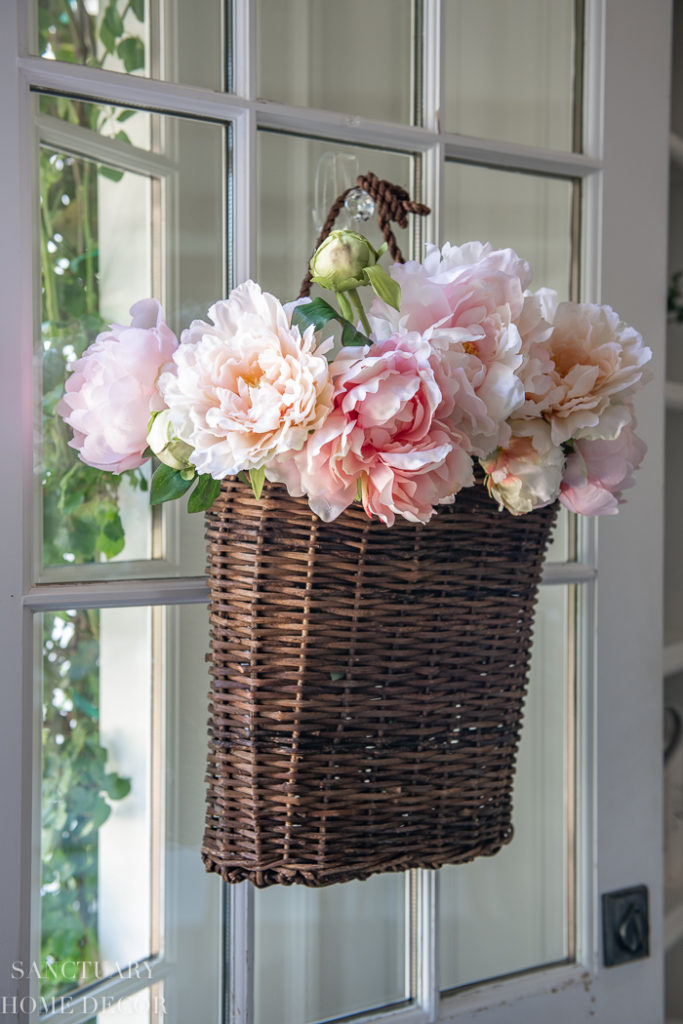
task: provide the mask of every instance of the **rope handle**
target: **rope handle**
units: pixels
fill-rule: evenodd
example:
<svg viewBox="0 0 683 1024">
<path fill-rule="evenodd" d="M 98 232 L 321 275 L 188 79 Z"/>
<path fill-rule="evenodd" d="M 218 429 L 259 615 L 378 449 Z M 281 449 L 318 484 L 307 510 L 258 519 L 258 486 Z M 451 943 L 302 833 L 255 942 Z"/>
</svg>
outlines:
<svg viewBox="0 0 683 1024">
<path fill-rule="evenodd" d="M 378 178 L 373 172 L 363 175 L 359 175 L 355 184 L 340 194 L 331 207 L 314 247 L 314 253 L 332 230 L 337 217 L 349 193 L 358 188 L 370 195 L 376 205 L 378 221 L 392 258 L 397 262 L 405 262 L 390 225 L 392 219 L 402 228 L 407 227 L 407 214 L 412 213 L 422 216 L 430 214 L 430 207 L 411 200 L 408 192 L 402 187 Z M 311 273 L 310 267 L 301 285 L 299 298 L 309 297 L 311 285 Z"/>
</svg>

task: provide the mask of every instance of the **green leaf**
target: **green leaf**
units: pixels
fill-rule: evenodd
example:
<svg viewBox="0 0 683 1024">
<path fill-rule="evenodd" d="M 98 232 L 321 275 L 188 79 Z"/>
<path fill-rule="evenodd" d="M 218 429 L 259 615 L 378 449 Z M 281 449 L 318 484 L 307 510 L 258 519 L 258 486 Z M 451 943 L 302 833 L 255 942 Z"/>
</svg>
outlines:
<svg viewBox="0 0 683 1024">
<path fill-rule="evenodd" d="M 125 544 L 125 537 L 123 527 L 118 512 L 115 512 L 111 519 L 106 522 L 100 532 L 97 545 L 99 550 L 104 554 L 107 559 L 111 559 L 121 552 Z"/>
<path fill-rule="evenodd" d="M 376 251 L 376 259 L 379 260 L 384 254 L 388 249 L 388 243 L 385 241 Z"/>
<path fill-rule="evenodd" d="M 121 111 L 117 116 L 116 119 L 119 123 L 123 123 L 136 114 L 138 112 L 135 110 L 130 109 Z"/>
<path fill-rule="evenodd" d="M 115 182 L 118 182 L 123 178 L 124 172 L 120 170 L 103 165 L 99 165 L 99 171 L 100 175 Z"/>
<path fill-rule="evenodd" d="M 114 53 L 116 46 L 116 37 L 109 28 L 105 19 L 101 22 L 99 33 L 100 39 L 108 53 Z"/>
<path fill-rule="evenodd" d="M 121 130 L 116 133 L 115 138 L 120 141 L 124 142 L 127 144 L 132 145 L 130 138 L 124 130 Z"/>
<path fill-rule="evenodd" d="M 401 293 L 399 285 L 387 272 L 382 266 L 377 264 L 365 268 L 365 272 L 375 294 L 383 301 L 397 310 L 399 309 Z"/>
<path fill-rule="evenodd" d="M 188 512 L 192 513 L 204 511 L 210 508 L 219 495 L 221 487 L 221 481 L 213 478 L 208 474 L 201 474 L 197 479 L 197 484 L 188 500 L 187 508 Z"/>
<path fill-rule="evenodd" d="M 292 323 L 300 328 L 302 332 L 312 324 L 316 331 L 324 327 L 330 320 L 339 319 L 339 313 L 327 302 L 321 298 L 316 298 L 307 304 L 298 306 L 293 310 Z"/>
<path fill-rule="evenodd" d="M 327 302 L 321 298 L 316 298 L 309 303 L 295 308 L 291 322 L 303 331 L 310 326 L 314 326 L 315 330 L 319 330 L 332 320 L 338 321 L 342 326 L 342 346 L 356 346 L 371 345 L 370 339 L 358 331 L 350 321 L 342 316 Z"/>
<path fill-rule="evenodd" d="M 79 710 L 86 714 L 88 718 L 95 722 L 99 720 L 99 710 L 92 702 L 88 700 L 77 690 L 72 688 L 70 692 L 71 698 L 75 707 Z"/>
<path fill-rule="evenodd" d="M 250 482 L 248 474 L 244 471 L 240 471 L 237 475 L 239 480 L 248 486 L 250 486 Z"/>
<path fill-rule="evenodd" d="M 180 472 L 162 463 L 158 467 L 154 473 L 151 483 L 150 504 L 155 505 L 181 497 L 192 485 L 193 480 L 184 480 Z"/>
<path fill-rule="evenodd" d="M 125 30 L 123 20 L 116 6 L 116 0 L 112 0 L 105 13 L 103 23 L 115 38 L 123 35 Z"/>
<path fill-rule="evenodd" d="M 126 797 L 131 791 L 131 779 L 120 776 L 116 773 L 109 773 L 105 778 L 105 791 L 111 800 L 120 800 Z"/>
<path fill-rule="evenodd" d="M 145 66 L 145 49 L 144 44 L 141 39 L 132 36 L 122 40 L 117 47 L 117 51 L 118 55 L 123 62 L 126 72 L 132 72 Z"/>
<path fill-rule="evenodd" d="M 369 338 L 357 330 L 353 324 L 348 321 L 340 320 L 343 325 L 342 336 L 341 340 L 343 346 L 368 346 L 372 344 Z"/>
<path fill-rule="evenodd" d="M 261 496 L 265 480 L 265 467 L 255 469 L 251 469 L 249 472 L 250 481 L 253 492 L 256 499 L 259 500 Z"/>
<path fill-rule="evenodd" d="M 104 799 L 100 797 L 92 811 L 87 825 L 83 830 L 84 835 L 96 830 L 107 820 L 112 810 Z"/>
<path fill-rule="evenodd" d="M 130 6 L 137 19 L 141 22 L 144 22 L 145 14 L 145 0 L 130 0 Z"/>
</svg>

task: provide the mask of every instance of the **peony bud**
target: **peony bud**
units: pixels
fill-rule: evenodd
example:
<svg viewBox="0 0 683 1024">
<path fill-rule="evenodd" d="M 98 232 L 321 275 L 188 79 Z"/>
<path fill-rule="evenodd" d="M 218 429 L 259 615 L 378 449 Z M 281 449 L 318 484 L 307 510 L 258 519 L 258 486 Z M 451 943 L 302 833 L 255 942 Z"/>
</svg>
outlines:
<svg viewBox="0 0 683 1024">
<path fill-rule="evenodd" d="M 176 436 L 170 416 L 170 409 L 164 409 L 153 416 L 147 438 L 148 445 L 159 460 L 173 469 L 184 472 L 189 471 L 195 472 L 195 467 L 190 463 L 189 458 L 193 451 L 192 447 L 186 442 Z"/>
<path fill-rule="evenodd" d="M 365 237 L 353 231 L 347 230 L 335 230 L 323 241 L 312 257 L 310 267 L 313 281 L 322 287 L 338 293 L 351 290 L 368 283 L 364 271 L 366 267 L 373 266 L 377 260 L 377 253 Z"/>
</svg>

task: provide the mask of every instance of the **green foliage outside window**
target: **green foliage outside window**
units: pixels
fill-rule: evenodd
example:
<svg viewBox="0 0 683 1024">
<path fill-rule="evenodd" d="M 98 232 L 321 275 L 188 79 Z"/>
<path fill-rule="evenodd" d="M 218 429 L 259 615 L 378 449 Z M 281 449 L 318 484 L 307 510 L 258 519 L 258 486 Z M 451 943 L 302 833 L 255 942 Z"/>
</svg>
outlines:
<svg viewBox="0 0 683 1024">
<path fill-rule="evenodd" d="M 111 803 L 128 796 L 131 781 L 106 769 L 108 755 L 99 738 L 99 612 L 90 610 L 69 610 L 43 615 L 43 740 L 41 994 L 47 998 L 64 993 L 78 984 L 59 970 L 63 962 L 97 961 L 98 830 L 111 813 Z M 118 493 L 122 478 L 98 472 L 82 464 L 68 445 L 70 430 L 54 412 L 64 387 L 68 366 L 106 326 L 99 313 L 98 260 L 98 174 L 119 181 L 123 172 L 44 147 L 40 156 L 41 208 L 43 411 L 41 462 L 43 493 L 43 560 L 46 565 L 78 565 L 110 558 L 123 551 L 124 535 L 118 509 Z M 114 56 L 129 73 L 145 66 L 144 44 L 130 22 L 144 23 L 144 0 L 110 0 L 93 16 L 82 0 L 39 0 L 40 54 L 101 67 Z M 99 133 L 105 129 L 122 141 L 129 141 L 122 125 L 134 112 L 119 112 L 66 97 L 42 96 L 41 112 Z M 148 488 L 142 472 L 124 474 L 135 487 Z"/>
</svg>

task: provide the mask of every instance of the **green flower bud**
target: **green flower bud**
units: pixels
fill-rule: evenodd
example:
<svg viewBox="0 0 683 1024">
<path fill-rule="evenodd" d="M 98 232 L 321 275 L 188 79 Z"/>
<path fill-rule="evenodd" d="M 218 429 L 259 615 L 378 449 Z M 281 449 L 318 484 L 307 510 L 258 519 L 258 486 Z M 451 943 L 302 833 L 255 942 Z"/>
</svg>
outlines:
<svg viewBox="0 0 683 1024">
<path fill-rule="evenodd" d="M 377 253 L 365 237 L 353 231 L 347 230 L 335 230 L 323 241 L 312 257 L 310 267 L 313 281 L 322 287 L 338 293 L 354 289 L 368 283 L 367 278 L 364 272 L 366 267 L 373 266 L 377 260 Z"/>
<path fill-rule="evenodd" d="M 173 469 L 181 471 L 185 479 L 192 479 L 185 474 L 194 475 L 195 467 L 190 463 L 189 458 L 193 450 L 188 443 L 177 437 L 170 417 L 170 410 L 166 409 L 153 415 L 147 438 L 148 445 L 159 460 Z"/>
</svg>

